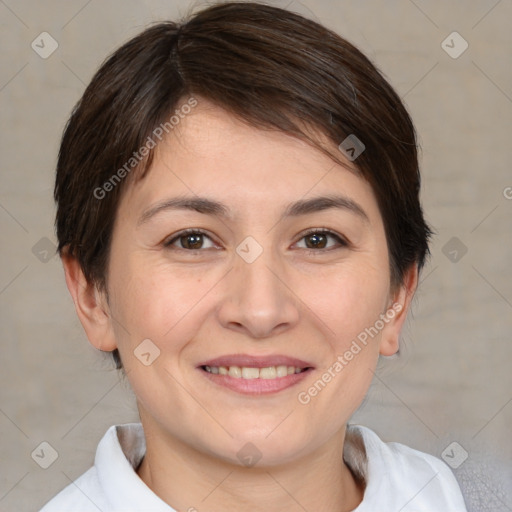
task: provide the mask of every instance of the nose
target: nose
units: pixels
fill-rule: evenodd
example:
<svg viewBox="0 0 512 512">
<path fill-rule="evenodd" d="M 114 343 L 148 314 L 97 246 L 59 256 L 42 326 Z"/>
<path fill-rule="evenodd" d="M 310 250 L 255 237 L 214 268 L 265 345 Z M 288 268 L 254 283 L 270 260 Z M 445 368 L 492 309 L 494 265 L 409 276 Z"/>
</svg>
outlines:
<svg viewBox="0 0 512 512">
<path fill-rule="evenodd" d="M 266 338 L 282 332 L 295 326 L 299 319 L 298 299 L 294 294 L 288 282 L 284 268 L 279 263 L 276 258 L 272 258 L 270 251 L 265 251 L 254 261 L 249 263 L 236 254 L 233 270 L 227 275 L 225 286 L 225 296 L 218 310 L 218 318 L 223 327 L 242 333 L 253 338 Z"/>
</svg>

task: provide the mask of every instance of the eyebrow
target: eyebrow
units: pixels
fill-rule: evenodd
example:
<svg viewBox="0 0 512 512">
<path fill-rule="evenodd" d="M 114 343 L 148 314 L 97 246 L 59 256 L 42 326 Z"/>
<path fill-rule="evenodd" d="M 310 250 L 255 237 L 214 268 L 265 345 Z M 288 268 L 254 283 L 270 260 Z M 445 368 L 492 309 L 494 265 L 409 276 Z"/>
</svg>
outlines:
<svg viewBox="0 0 512 512">
<path fill-rule="evenodd" d="M 233 215 L 227 206 L 219 202 L 203 197 L 176 197 L 160 202 L 144 211 L 137 222 L 137 226 L 142 225 L 161 212 L 172 210 L 190 210 L 203 214 L 221 217 L 227 219 L 233 219 Z M 369 217 L 361 206 L 353 200 L 345 196 L 339 195 L 329 195 L 299 200 L 288 205 L 281 216 L 280 220 L 289 217 L 294 217 L 334 208 L 348 211 L 356 215 L 366 223 L 369 223 Z"/>
</svg>

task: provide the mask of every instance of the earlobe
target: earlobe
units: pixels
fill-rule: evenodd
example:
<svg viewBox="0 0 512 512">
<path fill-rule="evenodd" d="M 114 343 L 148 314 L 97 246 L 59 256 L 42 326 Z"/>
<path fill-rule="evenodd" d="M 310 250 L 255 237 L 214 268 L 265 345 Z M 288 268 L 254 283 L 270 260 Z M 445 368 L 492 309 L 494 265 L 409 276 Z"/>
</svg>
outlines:
<svg viewBox="0 0 512 512">
<path fill-rule="evenodd" d="M 82 325 L 91 344 L 96 348 L 103 351 L 111 351 L 117 348 L 117 344 L 113 332 L 111 319 L 105 293 L 99 291 L 96 285 L 88 282 L 77 259 L 67 254 L 62 254 L 62 261 L 65 273 L 66 284 L 74 302 L 76 311 Z"/>
<path fill-rule="evenodd" d="M 397 353 L 399 349 L 399 337 L 412 302 L 418 283 L 418 268 L 416 264 L 412 264 L 404 274 L 403 283 L 396 292 L 389 308 L 386 313 L 388 321 L 382 332 L 380 347 L 380 354 L 384 356 L 391 356 Z"/>
</svg>

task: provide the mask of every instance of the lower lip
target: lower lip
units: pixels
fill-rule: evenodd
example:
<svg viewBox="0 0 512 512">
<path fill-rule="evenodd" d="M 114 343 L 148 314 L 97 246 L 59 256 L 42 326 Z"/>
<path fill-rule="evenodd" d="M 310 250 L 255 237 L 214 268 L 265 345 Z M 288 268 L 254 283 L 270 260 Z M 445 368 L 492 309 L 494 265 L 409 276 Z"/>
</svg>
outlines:
<svg viewBox="0 0 512 512">
<path fill-rule="evenodd" d="M 250 395 L 259 395 L 275 393 L 284 390 L 300 382 L 307 377 L 312 370 L 312 367 L 300 373 L 292 374 L 286 376 L 273 379 L 248 379 L 232 377 L 228 375 L 212 374 L 199 367 L 199 371 L 208 379 L 218 385 L 222 386 L 239 393 Z"/>
</svg>

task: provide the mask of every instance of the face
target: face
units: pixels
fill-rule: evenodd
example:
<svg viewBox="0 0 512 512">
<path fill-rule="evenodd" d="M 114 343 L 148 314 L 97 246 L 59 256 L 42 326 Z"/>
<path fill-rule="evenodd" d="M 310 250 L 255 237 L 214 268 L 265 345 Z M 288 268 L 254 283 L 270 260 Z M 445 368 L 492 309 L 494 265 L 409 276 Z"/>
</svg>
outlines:
<svg viewBox="0 0 512 512">
<path fill-rule="evenodd" d="M 103 342 L 103 349 L 118 347 L 145 426 L 203 453 L 240 464 L 237 453 L 246 442 L 252 442 L 264 456 L 262 462 L 273 465 L 312 453 L 344 430 L 345 424 L 366 395 L 379 354 L 394 354 L 402 319 L 390 290 L 389 258 L 383 223 L 373 191 L 367 182 L 304 142 L 279 132 L 262 131 L 244 124 L 216 106 L 201 100 L 160 145 L 148 176 L 127 189 L 121 201 L 115 223 L 108 272 L 108 342 Z"/>
</svg>

